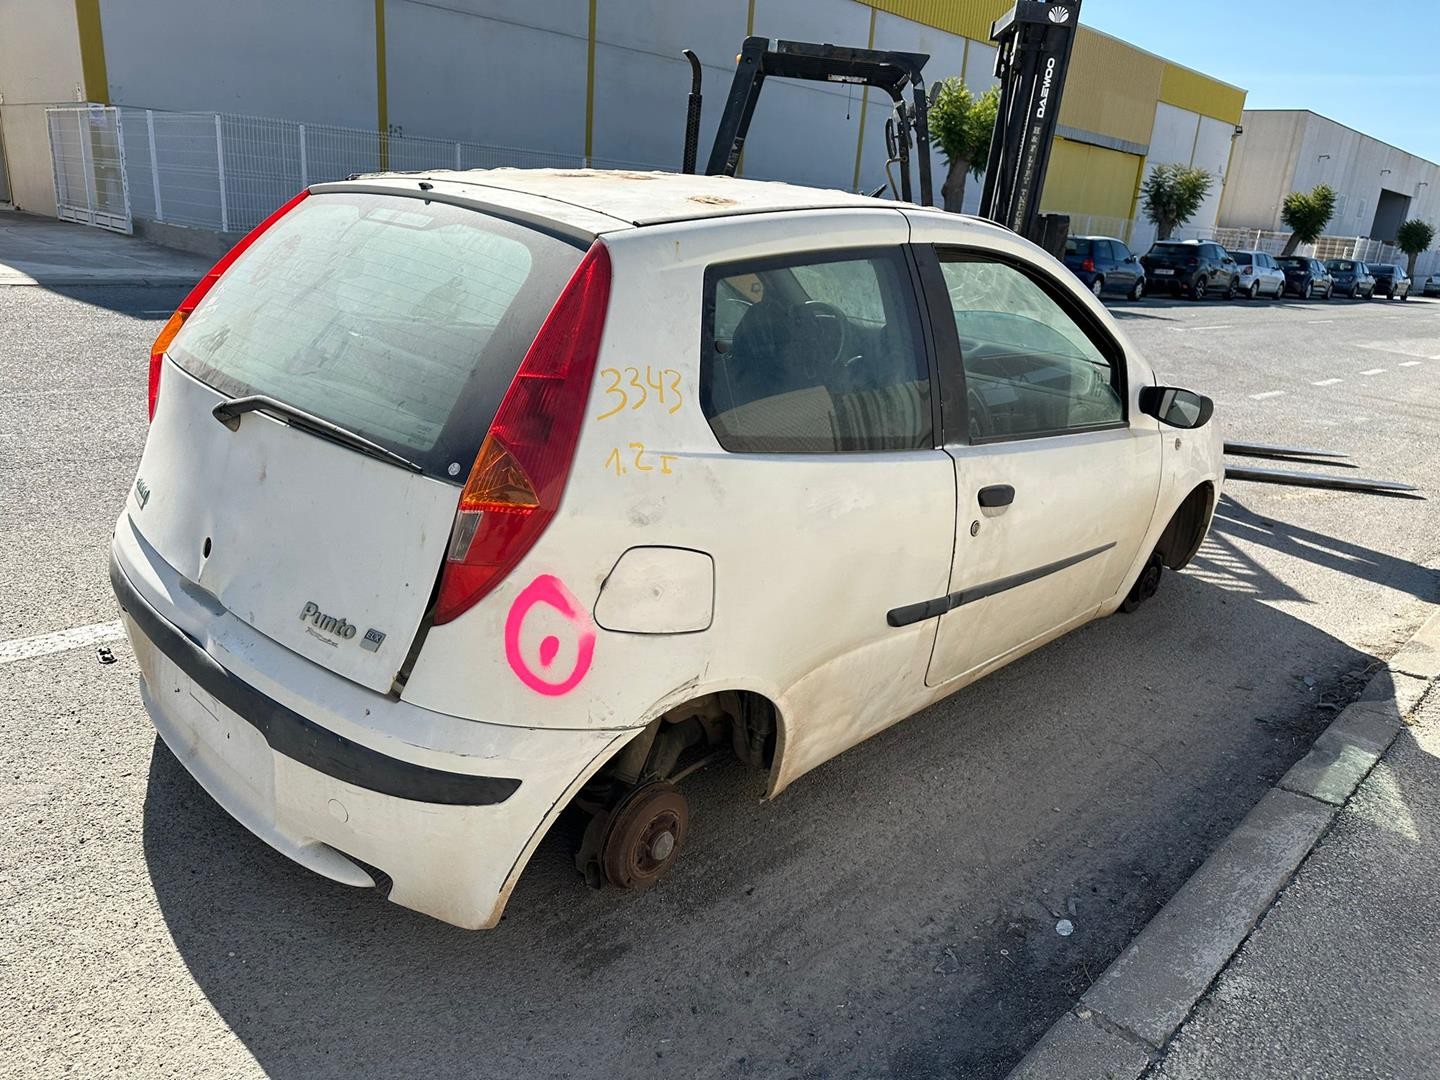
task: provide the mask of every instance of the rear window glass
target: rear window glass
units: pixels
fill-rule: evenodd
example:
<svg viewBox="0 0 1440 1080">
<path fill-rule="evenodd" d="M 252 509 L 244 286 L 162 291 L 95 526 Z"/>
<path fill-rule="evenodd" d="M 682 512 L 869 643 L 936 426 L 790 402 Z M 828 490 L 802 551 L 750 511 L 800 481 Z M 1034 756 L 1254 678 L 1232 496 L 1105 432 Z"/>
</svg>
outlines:
<svg viewBox="0 0 1440 1080">
<path fill-rule="evenodd" d="M 1166 256 L 1189 256 L 1198 254 L 1197 245 L 1188 245 L 1180 243 L 1156 243 L 1151 249 L 1150 254 Z"/>
<path fill-rule="evenodd" d="M 1370 267 L 1372 273 L 1383 275 L 1393 275 L 1395 271 L 1395 267 L 1390 264 L 1375 264 Z"/>
<path fill-rule="evenodd" d="M 1248 252 L 1233 252 L 1232 257 L 1238 265 L 1252 265 L 1252 255 Z"/>
<path fill-rule="evenodd" d="M 1295 269 L 1306 270 L 1310 269 L 1309 260 L 1302 257 L 1295 257 L 1283 257 L 1278 259 L 1279 265 L 1287 269 Z"/>
<path fill-rule="evenodd" d="M 1079 255 L 1086 257 L 1091 256 L 1093 249 L 1092 241 L 1088 239 L 1074 238 L 1067 238 L 1065 245 L 1065 254 Z"/>
<path fill-rule="evenodd" d="M 1356 269 L 1356 265 L 1353 261 L 1347 260 L 1330 260 L 1325 265 L 1330 271 L 1351 272 Z"/>
<path fill-rule="evenodd" d="M 231 396 L 264 394 L 335 423 L 420 463 L 427 473 L 449 479 L 463 477 L 529 344 L 584 251 L 568 241 L 463 207 L 409 197 L 355 193 L 324 193 L 306 199 L 265 233 L 236 261 L 192 314 L 170 348 L 169 357 L 198 379 Z"/>
</svg>

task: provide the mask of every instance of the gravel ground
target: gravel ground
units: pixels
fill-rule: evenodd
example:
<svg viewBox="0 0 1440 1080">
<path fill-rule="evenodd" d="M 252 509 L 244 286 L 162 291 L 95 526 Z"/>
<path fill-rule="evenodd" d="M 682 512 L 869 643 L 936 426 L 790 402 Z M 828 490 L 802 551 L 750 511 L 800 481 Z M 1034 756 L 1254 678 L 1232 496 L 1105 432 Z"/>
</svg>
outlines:
<svg viewBox="0 0 1440 1080">
<path fill-rule="evenodd" d="M 722 766 L 688 780 L 693 840 L 669 880 L 643 897 L 588 891 L 573 874 L 566 834 L 542 844 L 497 931 L 469 935 L 309 874 L 265 847 L 219 810 L 157 741 L 138 701 L 134 657 L 119 643 L 108 666 L 89 648 L 0 665 L 0 1060 L 11 1075 L 353 1076 L 360 1073 L 494 1077 L 1000 1077 L 1074 1000 L 1304 749 L 1366 672 L 1417 626 L 1437 593 L 1440 521 L 1433 504 L 1234 484 L 1200 558 L 1136 615 L 1097 622 L 869 741 L 765 803 L 759 779 Z M 0 641 L 115 619 L 105 574 L 106 546 L 142 444 L 147 347 L 180 289 L 0 289 L 0 529 Z M 1148 302 L 1116 306 L 1128 332 L 1165 377 L 1217 396 L 1217 415 L 1233 436 L 1349 450 L 1370 472 L 1439 488 L 1440 304 Z M 1057 912 L 1074 921 L 1074 935 L 1056 936 Z"/>
</svg>

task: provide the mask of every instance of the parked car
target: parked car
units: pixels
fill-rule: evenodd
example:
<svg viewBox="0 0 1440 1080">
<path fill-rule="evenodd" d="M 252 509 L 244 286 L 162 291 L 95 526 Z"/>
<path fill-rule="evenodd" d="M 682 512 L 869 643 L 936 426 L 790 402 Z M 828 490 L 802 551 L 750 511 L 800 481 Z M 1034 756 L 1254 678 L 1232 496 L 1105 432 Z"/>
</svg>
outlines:
<svg viewBox="0 0 1440 1080">
<path fill-rule="evenodd" d="M 1197 552 L 1222 484 L 1221 436 L 1208 398 L 1158 381 L 1103 306 L 1039 248 L 985 221 L 829 191 L 711 176 L 651 174 L 640 192 L 628 173 L 500 171 L 369 176 L 305 190 L 227 253 L 166 324 L 150 355 L 148 438 L 112 542 L 111 579 L 143 678 L 140 695 L 165 743 L 217 802 L 262 839 L 309 869 L 466 928 L 494 927 L 533 849 L 567 806 L 591 815 L 576 861 L 591 880 L 634 889 L 654 883 L 683 849 L 690 811 L 677 780 L 723 749 L 767 774 L 770 795 L 848 747 L 1093 618 L 1137 605 Z"/>
<path fill-rule="evenodd" d="M 1164 290 L 1176 295 L 1186 295 L 1198 300 L 1217 293 L 1234 299 L 1240 288 L 1239 268 L 1222 246 L 1212 240 L 1157 241 L 1140 260 L 1147 278 L 1147 287 L 1153 292 Z"/>
<path fill-rule="evenodd" d="M 1390 301 L 1398 298 L 1403 301 L 1408 300 L 1411 284 L 1411 280 L 1405 268 L 1397 264 L 1368 264 L 1375 281 L 1373 290 L 1375 294 L 1384 294 Z"/>
<path fill-rule="evenodd" d="M 1280 257 L 1276 260 L 1285 275 L 1285 294 L 1292 294 L 1303 299 L 1309 299 L 1317 295 L 1326 300 L 1330 299 L 1335 289 L 1335 283 L 1326 265 L 1319 260 L 1310 257 L 1293 255 Z"/>
<path fill-rule="evenodd" d="M 1367 266 L 1363 261 L 1347 259 L 1329 259 L 1325 264 L 1333 279 L 1335 291 L 1351 298 L 1362 297 L 1369 299 L 1373 297 L 1375 290 L 1375 279 Z"/>
<path fill-rule="evenodd" d="M 1097 297 L 1108 291 L 1124 293 L 1130 300 L 1140 300 L 1146 288 L 1145 272 L 1138 256 L 1134 255 L 1123 241 L 1111 237 L 1093 236 L 1072 236 L 1067 238 L 1064 251 L 1064 262 Z"/>
<path fill-rule="evenodd" d="M 1256 299 L 1261 296 L 1281 297 L 1286 287 L 1286 275 L 1270 254 L 1260 251 L 1233 251 L 1229 253 L 1239 268 L 1240 279 L 1239 292 L 1248 299 Z"/>
<path fill-rule="evenodd" d="M 1440 270 L 1426 277 L 1422 286 L 1422 296 L 1427 297 L 1436 296 L 1440 296 Z"/>
</svg>

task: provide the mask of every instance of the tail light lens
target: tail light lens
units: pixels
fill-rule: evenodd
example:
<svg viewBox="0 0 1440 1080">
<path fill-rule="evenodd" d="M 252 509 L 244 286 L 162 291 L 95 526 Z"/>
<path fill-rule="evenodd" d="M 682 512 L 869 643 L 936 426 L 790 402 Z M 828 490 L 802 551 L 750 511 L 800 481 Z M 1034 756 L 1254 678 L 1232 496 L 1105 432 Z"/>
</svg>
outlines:
<svg viewBox="0 0 1440 1080">
<path fill-rule="evenodd" d="M 1095 264 L 1093 258 L 1085 258 L 1082 263 L 1082 269 L 1087 272 L 1093 272 L 1095 269 Z"/>
<path fill-rule="evenodd" d="M 310 194 L 305 188 L 272 213 L 233 246 L 226 253 L 192 289 L 166 323 L 152 345 L 148 382 L 148 417 L 152 420 L 157 406 L 164 355 L 189 316 L 220 277 L 259 236 Z"/>
<path fill-rule="evenodd" d="M 502 580 L 538 540 L 554 516 L 564 492 L 583 421 L 603 330 L 611 283 L 611 266 L 606 248 L 597 240 L 574 272 L 528 350 L 484 440 L 460 496 L 433 617 L 434 624 L 448 623 L 469 609 Z"/>
<path fill-rule="evenodd" d="M 1244 275 L 1253 275 L 1253 266 L 1247 265 L 1243 268 L 1242 273 Z"/>
<path fill-rule="evenodd" d="M 1199 261 L 1198 257 L 1191 257 L 1186 260 L 1186 266 L 1194 266 L 1198 265 Z"/>
</svg>

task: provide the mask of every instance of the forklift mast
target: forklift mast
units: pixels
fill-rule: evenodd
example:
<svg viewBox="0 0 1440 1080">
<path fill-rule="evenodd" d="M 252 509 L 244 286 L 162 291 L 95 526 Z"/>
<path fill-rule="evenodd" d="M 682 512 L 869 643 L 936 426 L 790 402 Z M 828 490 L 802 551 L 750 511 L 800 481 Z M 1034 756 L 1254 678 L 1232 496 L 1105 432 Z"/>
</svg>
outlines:
<svg viewBox="0 0 1440 1080">
<path fill-rule="evenodd" d="M 991 38 L 998 46 L 995 74 L 1000 83 L 1001 96 L 985 174 L 980 214 L 1035 242 L 1043 242 L 1035 226 L 1054 136 L 1058 125 L 1062 94 L 1078 22 L 1081 0 L 1054 3 L 1043 0 L 1018 0 L 1016 6 L 993 24 Z"/>
<path fill-rule="evenodd" d="M 912 147 L 919 166 L 919 202 L 928 206 L 932 201 L 927 98 L 922 75 L 927 54 L 875 50 L 780 40 L 772 50 L 769 38 L 752 36 L 745 39 L 705 171 L 707 175 L 735 175 L 760 92 L 767 77 L 808 80 L 871 86 L 885 91 L 894 103 L 894 115 L 885 128 L 890 161 L 900 164 L 900 198 L 909 202 L 913 199 L 910 166 Z M 685 140 L 685 171 L 693 171 L 699 121 L 699 67 L 687 51 L 694 72 Z M 905 102 L 904 89 L 913 87 L 913 103 Z"/>
</svg>

